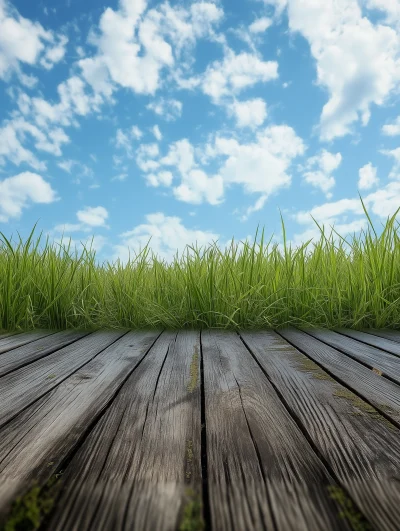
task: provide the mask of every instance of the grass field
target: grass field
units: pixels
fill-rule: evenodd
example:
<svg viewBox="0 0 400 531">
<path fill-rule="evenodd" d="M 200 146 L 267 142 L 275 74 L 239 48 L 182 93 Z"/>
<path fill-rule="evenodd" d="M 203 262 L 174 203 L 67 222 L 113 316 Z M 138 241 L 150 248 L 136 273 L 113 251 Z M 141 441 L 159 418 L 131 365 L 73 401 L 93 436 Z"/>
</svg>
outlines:
<svg viewBox="0 0 400 531">
<path fill-rule="evenodd" d="M 223 254 L 215 243 L 200 256 L 199 249 L 188 246 L 196 254 L 175 260 L 170 266 L 153 256 L 153 262 L 146 262 L 148 246 L 123 268 L 120 263 L 96 265 L 94 252 L 84 249 L 81 257 L 69 255 L 69 247 L 60 246 L 58 253 L 46 243 L 45 250 L 38 250 L 40 236 L 34 248 L 30 249 L 35 226 L 25 244 L 21 241 L 15 250 L 1 231 L 0 266 L 0 331 L 26 331 L 36 329 L 169 329 L 236 328 L 257 329 L 280 328 L 286 326 L 336 328 L 400 328 L 400 247 L 397 232 L 393 227 L 398 210 L 387 222 L 380 237 L 376 233 L 363 202 L 362 206 L 374 233 L 373 239 L 369 228 L 364 240 L 353 237 L 352 243 L 339 236 L 339 247 L 321 231 L 321 238 L 311 253 L 304 250 L 311 240 L 294 251 L 286 246 L 286 235 L 283 219 L 284 256 L 275 247 L 265 253 L 263 229 L 258 252 L 256 246 L 258 228 L 253 246 L 246 244 L 238 256 L 233 240 L 230 249 Z M 343 249 L 342 240 L 352 247 L 349 254 Z"/>
</svg>

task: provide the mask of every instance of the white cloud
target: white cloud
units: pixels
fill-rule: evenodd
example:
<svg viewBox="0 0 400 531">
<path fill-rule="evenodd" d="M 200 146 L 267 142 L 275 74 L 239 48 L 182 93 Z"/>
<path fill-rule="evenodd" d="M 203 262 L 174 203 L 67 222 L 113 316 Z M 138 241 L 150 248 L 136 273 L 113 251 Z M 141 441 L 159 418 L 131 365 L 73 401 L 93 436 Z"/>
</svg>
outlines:
<svg viewBox="0 0 400 531">
<path fill-rule="evenodd" d="M 227 50 L 226 54 L 223 61 L 215 61 L 207 67 L 202 80 L 202 88 L 203 92 L 211 97 L 214 103 L 218 104 L 223 96 L 229 96 L 237 94 L 243 89 L 254 85 L 259 82 L 266 82 L 278 78 L 278 63 L 275 61 L 263 61 L 253 54 L 245 53 L 241 53 L 237 55 L 231 50 Z"/>
<path fill-rule="evenodd" d="M 59 38 L 59 42 L 52 47 L 47 49 L 46 52 L 40 61 L 40 63 L 44 68 L 48 70 L 52 68 L 55 64 L 62 60 L 65 55 L 66 51 L 66 46 L 68 42 L 68 38 L 64 35 L 60 35 Z"/>
<path fill-rule="evenodd" d="M 137 139 L 140 139 L 143 135 L 143 134 L 139 128 L 140 127 L 134 126 L 132 126 L 131 131 L 132 136 Z"/>
<path fill-rule="evenodd" d="M 155 170 L 159 167 L 160 163 L 154 160 L 159 154 L 159 149 L 157 144 L 152 143 L 150 144 L 141 144 L 136 151 L 136 163 L 141 170 L 145 172 L 150 170 L 151 171 Z"/>
<path fill-rule="evenodd" d="M 118 11 L 107 8 L 100 17 L 99 32 L 91 35 L 90 42 L 97 47 L 97 55 L 89 60 L 85 59 L 80 62 L 85 77 L 95 90 L 111 93 L 115 84 L 130 89 L 139 94 L 148 94 L 153 95 L 160 86 L 162 69 L 172 68 L 175 63 L 174 53 L 179 57 L 183 49 L 194 45 L 197 39 L 212 34 L 212 25 L 218 22 L 222 16 L 223 11 L 212 3 L 203 2 L 192 4 L 189 10 L 178 6 L 173 8 L 167 2 L 146 12 L 147 2 L 143 0 L 136 2 L 129 0 L 120 0 Z"/>
<path fill-rule="evenodd" d="M 162 139 L 162 134 L 158 126 L 159 125 L 155 125 L 151 130 L 156 139 L 159 141 Z"/>
<path fill-rule="evenodd" d="M 150 186 L 157 187 L 161 185 L 167 186 L 171 186 L 173 178 L 172 172 L 168 171 L 160 171 L 160 172 L 156 174 L 152 173 L 145 176 L 147 182 Z"/>
<path fill-rule="evenodd" d="M 400 135 L 400 116 L 398 116 L 392 124 L 387 124 L 382 127 L 382 133 L 385 135 L 389 136 L 393 136 Z"/>
<path fill-rule="evenodd" d="M 6 165 L 5 164 L 6 159 L 18 166 L 22 163 L 26 163 L 34 169 L 38 171 L 42 171 L 46 169 L 46 164 L 38 159 L 32 152 L 24 147 L 18 137 L 18 131 L 12 122 L 7 122 L 0 130 L 0 166 Z"/>
<path fill-rule="evenodd" d="M 262 33 L 272 25 L 272 21 L 270 18 L 266 17 L 262 17 L 257 19 L 249 26 L 250 33 Z"/>
<path fill-rule="evenodd" d="M 18 218 L 22 215 L 22 210 L 27 207 L 27 202 L 46 204 L 58 201 L 59 199 L 49 183 L 46 182 L 40 175 L 30 172 L 24 172 L 0 181 L 0 222 L 7 222 L 12 218 Z"/>
<path fill-rule="evenodd" d="M 161 164 L 172 166 L 176 166 L 182 175 L 184 175 L 195 166 L 194 157 L 194 150 L 191 144 L 188 139 L 182 139 L 170 145 L 169 151 L 167 155 L 160 160 Z"/>
<path fill-rule="evenodd" d="M 370 162 L 359 169 L 359 176 L 358 187 L 361 189 L 368 189 L 379 183 L 379 181 L 376 177 L 377 172 L 377 168 L 372 166 Z"/>
<path fill-rule="evenodd" d="M 290 32 L 300 32 L 309 42 L 312 55 L 317 60 L 317 80 L 315 84 L 327 88 L 330 94 L 329 101 L 324 105 L 320 119 L 319 129 L 321 140 L 328 141 L 351 133 L 350 125 L 361 117 L 362 124 L 367 126 L 370 116 L 370 107 L 372 103 L 383 105 L 391 92 L 398 85 L 400 78 L 400 40 L 395 30 L 381 24 L 372 24 L 370 20 L 363 16 L 357 0 L 326 0 L 323 9 L 313 0 L 288 0 L 279 2 L 280 8 L 284 8 L 287 2 L 289 26 Z M 271 0 L 268 4 L 278 4 Z"/>
<path fill-rule="evenodd" d="M 400 180 L 400 147 L 399 147 L 392 150 L 383 149 L 379 150 L 379 152 L 390 157 L 394 158 L 395 162 L 393 167 L 389 175 L 389 179 L 396 179 Z"/>
<path fill-rule="evenodd" d="M 132 230 L 120 234 L 121 244 L 113 246 L 115 253 L 111 260 L 114 262 L 119 259 L 122 264 L 128 263 L 129 255 L 132 263 L 144 248 L 151 237 L 149 246 L 158 259 L 171 263 L 176 255 L 181 256 L 185 251 L 185 255 L 193 256 L 194 252 L 189 248 L 185 249 L 187 245 L 195 245 L 197 241 L 197 249 L 212 245 L 212 242 L 218 239 L 219 235 L 210 231 L 193 230 L 185 227 L 179 217 L 166 215 L 161 212 L 146 215 L 146 223 L 137 226 Z M 151 250 L 146 260 L 151 262 L 152 256 Z"/>
<path fill-rule="evenodd" d="M 290 126 L 270 126 L 257 132 L 256 142 L 245 144 L 240 144 L 236 140 L 217 137 L 215 141 L 215 153 L 228 156 L 218 173 L 223 177 L 224 183 L 234 183 L 243 185 L 246 193 L 259 193 L 269 196 L 282 188 L 287 188 L 291 182 L 291 176 L 286 173 L 292 159 L 304 153 L 305 147 L 302 141 Z"/>
<path fill-rule="evenodd" d="M 181 116 L 182 112 L 182 104 L 180 101 L 173 99 L 167 99 L 161 98 L 160 100 L 149 103 L 146 108 L 153 111 L 167 121 L 171 121 L 175 120 Z"/>
<path fill-rule="evenodd" d="M 333 154 L 324 149 L 322 149 L 319 155 L 308 158 L 304 166 L 300 164 L 299 166 L 299 170 L 310 169 L 314 166 L 317 166 L 317 170 L 304 172 L 305 181 L 315 187 L 319 188 L 330 198 L 332 194 L 329 191 L 335 186 L 335 180 L 330 174 L 337 169 L 342 161 L 342 157 L 340 153 Z"/>
<path fill-rule="evenodd" d="M 240 102 L 235 100 L 232 104 L 228 104 L 228 109 L 235 117 L 237 121 L 237 126 L 242 128 L 247 127 L 254 129 L 263 124 L 267 116 L 266 103 L 260 98 L 256 98 L 249 100 Z"/>
<path fill-rule="evenodd" d="M 386 16 L 385 23 L 390 25 L 395 24 L 400 25 L 400 3 L 396 0 L 362 0 L 362 1 L 368 9 L 376 9 L 385 12 Z"/>
<path fill-rule="evenodd" d="M 108 211 L 103 207 L 100 206 L 96 207 L 87 207 L 83 210 L 78 211 L 77 214 L 78 219 L 83 223 L 92 227 L 96 227 L 105 226 L 105 222 L 108 217 Z"/>
<path fill-rule="evenodd" d="M 131 159 L 133 158 L 133 147 L 132 142 L 135 140 L 139 140 L 143 135 L 142 131 L 136 126 L 132 126 L 130 129 L 125 132 L 119 128 L 117 131 L 115 140 L 115 144 L 117 148 L 124 149 L 128 158 Z"/>
<path fill-rule="evenodd" d="M 21 16 L 15 8 L 7 0 L 0 0 L 0 77 L 7 80 L 9 76 L 13 71 L 22 76 L 21 82 L 29 81 L 29 77 L 24 76 L 20 69 L 20 63 L 31 65 L 36 65 L 42 56 L 41 64 L 51 67 L 62 58 L 62 54 L 61 50 L 66 44 L 64 35 L 60 37 L 59 41 L 54 44 L 56 40 L 53 32 L 45 30 L 41 24 L 29 20 Z"/>
</svg>

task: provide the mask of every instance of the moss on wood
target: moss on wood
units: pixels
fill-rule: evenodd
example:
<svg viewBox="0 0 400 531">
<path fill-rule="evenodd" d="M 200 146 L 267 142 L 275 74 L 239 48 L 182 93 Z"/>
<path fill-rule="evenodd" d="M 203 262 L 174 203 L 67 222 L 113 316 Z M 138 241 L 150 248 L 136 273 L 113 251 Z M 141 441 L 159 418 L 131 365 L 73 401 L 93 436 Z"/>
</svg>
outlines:
<svg viewBox="0 0 400 531">
<path fill-rule="evenodd" d="M 0 531 L 34 531 L 38 530 L 45 516 L 50 512 L 54 505 L 59 488 L 61 472 L 52 476 L 42 488 L 35 482 L 27 493 L 17 498 L 12 505 L 7 519 L 0 527 Z"/>
<path fill-rule="evenodd" d="M 193 355 L 190 367 L 190 381 L 187 388 L 189 392 L 193 392 L 197 386 L 198 385 L 199 375 L 199 370 L 198 363 L 199 359 L 198 348 L 196 344 L 195 348 L 195 352 Z"/>
<path fill-rule="evenodd" d="M 371 527 L 362 514 L 355 508 L 353 503 L 351 499 L 342 488 L 338 486 L 330 485 L 328 488 L 329 493 L 331 498 L 338 502 L 342 509 L 342 510 L 339 514 L 340 518 L 345 518 L 349 523 L 353 531 L 370 531 Z"/>
<path fill-rule="evenodd" d="M 179 531 L 201 531 L 205 529 L 205 525 L 202 513 L 202 503 L 201 498 L 193 489 L 189 488 L 185 492 L 185 504 L 183 508 L 183 512 L 179 528 Z"/>
</svg>

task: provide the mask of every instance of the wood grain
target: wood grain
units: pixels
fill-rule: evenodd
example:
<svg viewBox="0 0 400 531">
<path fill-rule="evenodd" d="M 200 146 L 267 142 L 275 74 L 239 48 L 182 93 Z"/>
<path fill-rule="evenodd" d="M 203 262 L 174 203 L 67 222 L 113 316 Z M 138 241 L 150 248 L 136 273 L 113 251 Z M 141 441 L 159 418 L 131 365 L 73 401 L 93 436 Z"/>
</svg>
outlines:
<svg viewBox="0 0 400 531">
<path fill-rule="evenodd" d="M 341 484 L 375 528 L 397 531 L 400 516 L 400 430 L 393 426 L 373 408 L 350 393 L 304 355 L 273 331 L 247 332 L 241 330 L 240 335 L 286 403 L 292 415 L 300 421 L 304 429 Z"/>
<path fill-rule="evenodd" d="M 330 498 L 329 488 L 337 485 L 304 436 L 284 406 L 270 383 L 238 337 L 234 332 L 207 330 L 202 333 L 204 368 L 208 477 L 213 529 L 226 530 L 239 529 L 243 530 L 264 529 L 294 530 L 351 529 L 347 521 L 337 518 L 341 508 Z"/>
<path fill-rule="evenodd" d="M 56 331 L 48 330 L 34 330 L 36 331 L 22 333 L 18 333 L 7 335 L 0 339 L 0 354 L 29 343 L 37 341 L 39 339 L 50 336 L 56 333 Z"/>
<path fill-rule="evenodd" d="M 13 349 L 4 353 L 0 357 L 0 378 L 5 375 L 13 371 L 48 355 L 88 335 L 89 332 L 63 331 L 46 336 L 35 341 Z"/>
<path fill-rule="evenodd" d="M 8 422 L 20 412 L 45 394 L 53 389 L 74 372 L 94 358 L 103 350 L 122 336 L 123 332 L 113 331 L 97 331 L 77 342 L 60 349 L 49 355 L 17 370 L 1 378 L 0 427 Z"/>
<path fill-rule="evenodd" d="M 398 385 L 386 379 L 339 351 L 321 342 L 304 331 L 288 327 L 275 331 L 280 335 L 318 364 L 342 383 L 375 407 L 379 412 L 389 419 L 400 428 L 400 394 Z"/>
<path fill-rule="evenodd" d="M 400 356 L 400 344 L 390 339 L 385 338 L 376 336 L 366 332 L 353 330 L 349 329 L 339 328 L 334 330 L 341 334 L 371 345 L 377 347 L 390 353 L 397 356 Z"/>
<path fill-rule="evenodd" d="M 400 330 L 382 329 L 366 329 L 365 332 L 369 334 L 388 339 L 396 342 L 400 342 Z"/>
<path fill-rule="evenodd" d="M 63 479 L 65 486 L 49 528 L 55 531 L 78 529 L 82 531 L 90 529 L 103 530 L 139 529 L 153 531 L 178 529 L 186 506 L 197 499 L 201 502 L 201 475 L 200 436 L 201 430 L 199 368 L 199 332 L 181 330 L 179 334 L 165 331 L 141 364 L 124 385 L 120 393 L 72 460 Z"/>
<path fill-rule="evenodd" d="M 397 383 L 400 384 L 400 356 L 399 358 L 375 347 L 367 345 L 356 340 L 339 334 L 331 330 L 316 330 L 314 329 L 307 332 L 310 335 L 350 356 L 357 361 L 361 362 L 384 376 L 388 376 Z"/>
<path fill-rule="evenodd" d="M 12 498 L 29 488 L 33 480 L 45 482 L 67 456 L 79 443 L 89 426 L 112 400 L 127 378 L 135 369 L 159 335 L 159 331 L 146 332 L 130 332 L 108 346 L 87 364 L 15 418 L 1 431 L 0 450 L 0 513 L 6 511 Z M 110 343 L 111 336 L 105 337 L 100 334 L 101 342 Z"/>
</svg>

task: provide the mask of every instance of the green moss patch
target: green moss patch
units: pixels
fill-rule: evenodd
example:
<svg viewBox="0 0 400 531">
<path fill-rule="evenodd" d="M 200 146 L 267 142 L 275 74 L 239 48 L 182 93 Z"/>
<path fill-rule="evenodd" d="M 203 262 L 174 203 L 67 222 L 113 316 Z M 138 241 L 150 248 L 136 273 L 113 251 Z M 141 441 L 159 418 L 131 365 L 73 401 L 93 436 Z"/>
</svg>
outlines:
<svg viewBox="0 0 400 531">
<path fill-rule="evenodd" d="M 53 475 L 42 488 L 36 482 L 29 491 L 24 495 L 17 498 L 12 505 L 10 512 L 6 521 L 0 527 L 0 531 L 34 531 L 38 530 L 45 516 L 50 512 L 54 505 L 57 493 L 59 491 L 61 471 L 60 473 Z"/>
<path fill-rule="evenodd" d="M 190 480 L 192 476 L 193 456 L 193 441 L 192 439 L 188 439 L 186 443 L 186 477 L 189 481 Z"/>
<path fill-rule="evenodd" d="M 335 381 L 330 375 L 321 370 L 321 369 L 315 362 L 308 358 L 304 357 L 297 360 L 298 364 L 297 369 L 303 372 L 307 372 L 311 374 L 315 378 L 322 380 L 326 380 Z"/>
<path fill-rule="evenodd" d="M 339 517 L 347 519 L 347 520 L 354 531 L 370 531 L 371 527 L 368 523 L 363 515 L 356 510 L 352 501 L 341 487 L 337 486 L 330 485 L 328 489 L 331 498 L 338 502 L 342 509 L 343 510 L 339 513 Z"/>
<path fill-rule="evenodd" d="M 180 525 L 179 527 L 179 531 L 201 531 L 205 529 L 205 525 L 202 513 L 202 503 L 201 498 L 193 489 L 189 488 L 185 492 L 185 496 L 186 500 L 183 508 L 183 512 Z"/>
<path fill-rule="evenodd" d="M 187 388 L 189 392 L 193 392 L 196 387 L 197 387 L 199 378 L 199 370 L 198 363 L 199 359 L 198 348 L 196 344 L 195 348 L 195 352 L 192 358 L 192 361 L 190 367 L 190 381 Z"/>
<path fill-rule="evenodd" d="M 343 398 L 351 401 L 353 405 L 357 408 L 362 412 L 366 413 L 371 418 L 378 421 L 382 422 L 390 429 L 396 429 L 396 427 L 378 412 L 376 409 L 352 392 L 344 388 L 339 388 L 332 394 L 336 398 Z M 382 405 L 382 410 L 390 410 L 389 406 Z M 360 415 L 360 413 L 353 413 L 353 415 Z"/>
</svg>

